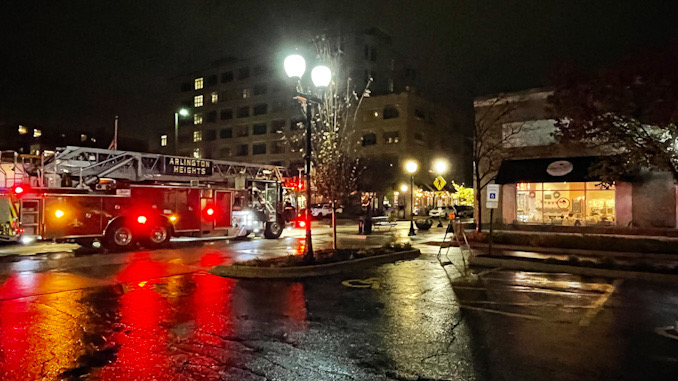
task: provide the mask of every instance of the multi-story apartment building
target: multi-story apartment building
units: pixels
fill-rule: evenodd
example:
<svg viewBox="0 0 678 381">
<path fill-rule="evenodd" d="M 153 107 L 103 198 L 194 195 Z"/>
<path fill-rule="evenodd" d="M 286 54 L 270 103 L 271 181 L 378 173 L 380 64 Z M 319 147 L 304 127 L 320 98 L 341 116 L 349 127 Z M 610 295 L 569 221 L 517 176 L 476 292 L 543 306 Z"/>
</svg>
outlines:
<svg viewBox="0 0 678 381">
<path fill-rule="evenodd" d="M 183 76 L 177 80 L 178 93 L 175 104 L 175 112 L 185 107 L 190 115 L 178 117 L 177 148 L 173 128 L 153 139 L 151 146 L 164 153 L 281 165 L 290 168 L 302 168 L 303 143 L 287 137 L 302 133 L 304 120 L 299 103 L 293 97 L 295 83 L 289 81 L 282 68 L 282 59 L 273 54 L 245 60 L 227 59 L 216 62 L 206 69 Z M 361 140 L 359 156 L 374 159 L 365 161 L 369 168 L 371 162 L 387 163 L 388 167 L 393 169 L 393 177 L 403 175 L 400 164 L 404 159 L 413 158 L 419 160 L 423 168 L 427 168 L 434 155 L 445 156 L 456 163 L 452 165 L 462 182 L 465 175 L 464 167 L 470 165 L 464 146 L 459 124 L 453 123 L 454 116 L 444 107 L 434 103 L 417 94 L 412 86 L 416 79 L 416 73 L 391 47 L 390 37 L 379 30 L 372 29 L 362 32 L 342 35 L 342 70 L 347 70 L 359 94 L 371 77 L 369 96 L 360 105 L 355 138 Z M 337 77 L 346 77 L 340 72 Z"/>
</svg>

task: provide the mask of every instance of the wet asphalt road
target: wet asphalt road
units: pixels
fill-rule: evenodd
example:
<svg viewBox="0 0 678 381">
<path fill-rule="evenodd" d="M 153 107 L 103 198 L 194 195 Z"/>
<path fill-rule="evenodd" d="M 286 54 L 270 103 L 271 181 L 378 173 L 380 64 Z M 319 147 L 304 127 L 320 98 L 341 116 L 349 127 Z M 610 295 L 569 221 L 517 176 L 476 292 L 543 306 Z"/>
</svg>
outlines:
<svg viewBox="0 0 678 381">
<path fill-rule="evenodd" d="M 442 228 L 416 236 L 413 244 L 424 252 L 420 259 L 375 267 L 353 274 L 314 279 L 301 282 L 228 279 L 205 273 L 214 265 L 256 257 L 303 252 L 303 231 L 285 232 L 286 238 L 273 241 L 256 239 L 242 242 L 177 243 L 173 249 L 114 254 L 69 251 L 74 248 L 66 245 L 36 245 L 30 249 L 39 255 L 0 257 L 0 380 L 10 380 L 388 380 L 540 380 L 675 379 L 678 369 L 678 341 L 657 332 L 678 320 L 678 291 L 674 285 L 587 278 L 566 274 L 546 274 L 480 268 L 467 280 L 449 283 L 459 275 L 452 266 L 441 267 L 436 259 L 437 247 L 428 243 L 442 239 Z M 378 246 L 390 240 L 408 241 L 406 223 L 394 231 L 361 238 L 354 236 L 355 226 L 341 227 L 344 232 L 343 246 Z M 329 245 L 329 229 L 319 229 L 313 245 L 317 248 Z M 448 259 L 459 264 L 459 250 L 451 247 Z M 0 254 L 25 250 L 2 245 Z"/>
</svg>

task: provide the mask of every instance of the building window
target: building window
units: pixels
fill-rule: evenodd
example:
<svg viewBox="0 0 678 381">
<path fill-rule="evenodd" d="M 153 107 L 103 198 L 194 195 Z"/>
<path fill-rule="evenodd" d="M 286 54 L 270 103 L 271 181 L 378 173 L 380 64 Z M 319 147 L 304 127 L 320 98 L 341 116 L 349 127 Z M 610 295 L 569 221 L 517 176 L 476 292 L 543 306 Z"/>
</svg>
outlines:
<svg viewBox="0 0 678 381">
<path fill-rule="evenodd" d="M 243 106 L 245 107 L 240 107 L 237 112 L 237 117 L 240 118 L 245 118 L 250 116 L 249 106 Z"/>
<path fill-rule="evenodd" d="M 232 82 L 234 78 L 232 70 L 221 74 L 221 83 L 225 83 Z"/>
<path fill-rule="evenodd" d="M 266 94 L 267 90 L 267 89 L 266 85 L 260 84 L 261 85 L 256 85 L 254 88 L 254 95 L 256 96 L 258 95 L 262 95 Z"/>
<path fill-rule="evenodd" d="M 376 145 L 377 143 L 377 139 L 376 134 L 372 133 L 368 133 L 364 135 L 363 134 L 362 142 L 362 146 L 367 146 Z"/>
<path fill-rule="evenodd" d="M 18 129 L 18 133 L 21 135 L 24 135 L 28 133 L 28 129 L 24 126 L 23 125 L 19 125 Z"/>
<path fill-rule="evenodd" d="M 248 67 L 243 67 L 238 70 L 238 79 L 241 80 L 246 79 L 250 77 L 250 68 Z"/>
<path fill-rule="evenodd" d="M 207 86 L 212 86 L 216 85 L 218 81 L 217 78 L 218 78 L 217 75 L 210 75 L 207 79 Z"/>
<path fill-rule="evenodd" d="M 237 146 L 236 156 L 247 156 L 249 153 L 249 148 L 247 144 L 242 144 Z"/>
<path fill-rule="evenodd" d="M 194 115 L 194 125 L 198 125 L 203 123 L 203 117 L 202 113 L 197 113 L 195 114 Z"/>
<path fill-rule="evenodd" d="M 88 138 L 86 134 L 81 134 L 80 138 L 81 142 L 85 142 L 87 139 Z"/>
<path fill-rule="evenodd" d="M 250 96 L 250 90 L 249 88 L 246 88 L 242 89 L 242 98 L 245 99 L 249 98 Z"/>
<path fill-rule="evenodd" d="M 421 132 L 415 132 L 414 135 L 415 142 L 421 144 L 425 143 L 424 138 L 424 134 Z"/>
<path fill-rule="evenodd" d="M 162 147 L 168 146 L 167 145 L 168 135 L 161 135 L 160 139 L 160 143 Z"/>
<path fill-rule="evenodd" d="M 385 105 L 383 109 L 382 116 L 383 114 L 383 119 L 389 119 L 398 118 L 399 116 L 399 112 L 396 106 L 392 105 Z"/>
<path fill-rule="evenodd" d="M 267 132 L 267 125 L 264 123 L 257 123 L 253 125 L 253 135 L 259 135 L 266 134 Z"/>
<path fill-rule="evenodd" d="M 391 132 L 385 132 L 383 135 L 385 145 L 386 144 L 397 144 L 399 141 L 399 132 L 397 131 L 393 131 Z"/>
<path fill-rule="evenodd" d="M 272 146 L 271 153 L 274 154 L 281 154 L 285 153 L 285 141 L 281 140 L 276 141 L 272 142 Z"/>
<path fill-rule="evenodd" d="M 595 182 L 563 182 L 559 183 L 516 183 L 516 218 L 519 223 L 532 223 L 576 226 L 591 225 L 606 226 L 615 225 L 615 190 L 614 186 L 607 189 Z"/>
<path fill-rule="evenodd" d="M 194 131 L 193 134 L 193 142 L 201 142 L 202 140 L 202 132 L 200 131 Z"/>
<path fill-rule="evenodd" d="M 253 109 L 253 115 L 262 115 L 267 113 L 267 104 L 257 104 L 259 105 L 255 105 Z"/>
<path fill-rule="evenodd" d="M 290 120 L 290 129 L 291 131 L 302 130 L 304 127 L 305 120 L 300 118 L 297 118 Z"/>
<path fill-rule="evenodd" d="M 503 144 L 504 148 L 539 146 L 546 146 L 555 143 L 555 139 L 554 135 L 556 131 L 555 125 L 556 121 L 552 119 L 546 119 L 542 120 L 533 120 L 521 122 L 504 123 L 502 126 Z"/>
<path fill-rule="evenodd" d="M 206 122 L 211 123 L 212 123 L 216 122 L 217 118 L 217 111 L 211 111 L 207 113 L 206 118 Z"/>
<path fill-rule="evenodd" d="M 211 95 L 211 103 L 217 103 L 219 98 L 218 92 L 212 92 Z"/>
<path fill-rule="evenodd" d="M 225 158 L 230 157 L 233 155 L 232 150 L 230 147 L 221 147 L 219 153 L 220 157 Z"/>
<path fill-rule="evenodd" d="M 271 133 L 281 133 L 285 130 L 284 129 L 286 122 L 285 120 L 273 120 L 271 124 Z"/>
<path fill-rule="evenodd" d="M 223 139 L 228 139 L 233 137 L 233 133 L 232 128 L 225 128 L 220 130 L 220 138 Z"/>
<path fill-rule="evenodd" d="M 199 77 L 194 80 L 194 89 L 196 90 L 203 89 L 204 83 L 203 77 Z"/>
<path fill-rule="evenodd" d="M 222 111 L 221 109 L 220 116 L 221 120 L 228 120 L 233 119 L 233 113 L 232 109 L 223 109 Z"/>
<path fill-rule="evenodd" d="M 216 130 L 210 129 L 212 130 L 206 130 L 205 133 L 205 141 L 212 141 L 216 140 Z"/>
<path fill-rule="evenodd" d="M 245 137 L 249 136 L 249 126 L 245 125 L 241 126 L 238 126 L 237 131 L 237 137 Z"/>
<path fill-rule="evenodd" d="M 414 116 L 417 118 L 422 120 L 425 119 L 425 112 L 420 109 L 416 108 L 415 108 L 414 112 Z"/>
<path fill-rule="evenodd" d="M 35 138 L 39 138 L 42 134 L 40 129 L 34 129 L 33 132 L 33 137 Z"/>
<path fill-rule="evenodd" d="M 197 159 L 199 159 L 201 157 L 200 148 L 195 148 L 192 153 L 192 156 Z"/>
<path fill-rule="evenodd" d="M 252 153 L 253 155 L 257 155 L 266 154 L 266 143 L 254 143 L 252 149 Z"/>
<path fill-rule="evenodd" d="M 198 96 L 194 96 L 194 107 L 202 107 L 204 99 L 203 100 L 203 95 L 196 95 Z"/>
</svg>

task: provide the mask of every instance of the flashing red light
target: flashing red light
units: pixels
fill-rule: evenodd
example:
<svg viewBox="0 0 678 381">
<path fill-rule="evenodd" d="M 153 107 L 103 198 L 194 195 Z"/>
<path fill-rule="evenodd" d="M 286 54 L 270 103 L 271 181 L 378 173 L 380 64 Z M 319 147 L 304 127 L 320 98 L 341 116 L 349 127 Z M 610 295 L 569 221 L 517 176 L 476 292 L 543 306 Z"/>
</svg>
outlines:
<svg viewBox="0 0 678 381">
<path fill-rule="evenodd" d="M 206 214 L 209 216 L 213 216 L 214 214 L 214 210 L 213 208 L 209 208 L 206 210 Z"/>
<path fill-rule="evenodd" d="M 300 220 L 298 223 L 299 227 L 303 227 L 302 228 L 306 226 L 306 222 L 304 220 Z"/>
<path fill-rule="evenodd" d="M 28 188 L 23 185 L 17 185 L 12 188 L 12 193 L 16 196 L 21 196 L 26 192 Z"/>
<path fill-rule="evenodd" d="M 145 224 L 147 221 L 147 217 L 142 215 L 140 216 L 138 216 L 137 221 L 140 224 Z"/>
</svg>

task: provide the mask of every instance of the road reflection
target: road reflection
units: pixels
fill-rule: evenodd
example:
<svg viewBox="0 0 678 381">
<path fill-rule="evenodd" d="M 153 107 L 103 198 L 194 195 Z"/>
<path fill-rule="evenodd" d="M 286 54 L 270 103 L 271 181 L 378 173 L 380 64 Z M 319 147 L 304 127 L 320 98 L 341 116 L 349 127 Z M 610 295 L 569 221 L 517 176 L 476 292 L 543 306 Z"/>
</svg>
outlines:
<svg viewBox="0 0 678 381">
<path fill-rule="evenodd" d="M 78 290 L 0 300 L 0 380 L 7 380 L 83 378 L 105 380 L 214 380 L 232 367 L 247 363 L 253 349 L 244 343 L 243 332 L 258 337 L 277 337 L 281 331 L 288 333 L 306 329 L 306 303 L 303 284 L 288 282 L 251 282 L 219 277 L 202 272 L 174 275 L 167 269 L 176 264 L 154 261 L 146 254 L 137 252 L 135 260 L 118 267 L 108 277 L 117 283 Z M 63 273 L 24 273 L 0 279 L 0 296 L 20 294 L 15 289 L 32 292 L 53 287 L 50 283 L 82 278 L 82 275 Z M 219 261 L 218 257 L 206 255 L 200 261 L 207 264 Z"/>
</svg>

